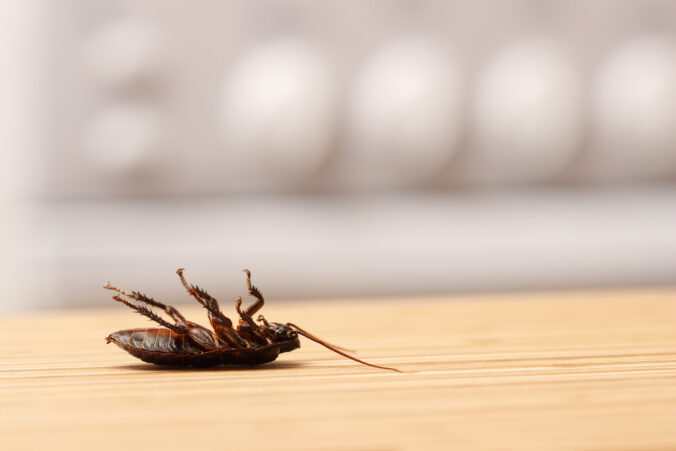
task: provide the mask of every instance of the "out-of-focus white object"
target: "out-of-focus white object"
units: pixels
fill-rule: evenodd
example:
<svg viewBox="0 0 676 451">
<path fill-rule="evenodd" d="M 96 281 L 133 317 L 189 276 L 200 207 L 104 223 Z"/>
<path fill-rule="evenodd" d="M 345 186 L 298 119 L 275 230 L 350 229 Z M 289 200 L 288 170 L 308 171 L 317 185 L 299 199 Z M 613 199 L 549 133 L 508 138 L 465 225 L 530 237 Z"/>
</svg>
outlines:
<svg viewBox="0 0 676 451">
<path fill-rule="evenodd" d="M 137 168 L 149 162 L 159 154 L 166 141 L 160 112 L 153 107 L 128 103 L 121 103 L 109 107 L 97 115 L 84 133 L 83 142 L 85 153 L 96 166 L 112 174 L 120 173 Z"/>
<path fill-rule="evenodd" d="M 140 82 L 147 81 L 160 73 L 165 47 L 161 34 L 156 26 L 136 18 L 125 18 L 112 21 L 96 31 L 85 43 L 84 52 L 84 59 L 94 77 L 106 86 L 114 88 L 127 86 Z"/>
<path fill-rule="evenodd" d="M 581 115 L 583 108 L 581 82 L 575 61 L 565 43 L 545 37 L 529 37 L 512 44 L 496 56 L 485 68 L 479 79 L 472 112 L 471 131 L 471 148 L 469 152 L 466 173 L 470 179 L 489 183 L 551 180 L 569 164 L 577 151 L 582 131 Z"/>
<path fill-rule="evenodd" d="M 625 43 L 602 64 L 596 76 L 593 95 L 593 117 L 596 133 L 593 151 L 588 160 L 588 171 L 598 178 L 643 178 L 664 176 L 676 172 L 676 41 L 672 38 L 661 36 L 643 36 Z"/>
<path fill-rule="evenodd" d="M 268 182 L 290 182 L 311 175 L 318 170 L 331 149 L 335 131 L 335 82 L 328 62 L 320 51 L 309 42 L 299 38 L 285 37 L 269 42 L 254 50 L 232 70 L 224 85 L 221 100 L 221 120 L 224 146 L 230 166 L 238 169 L 232 176 L 242 178 L 242 184 L 251 179 L 259 186 Z"/>
<path fill-rule="evenodd" d="M 461 87 L 459 70 L 451 58 L 430 38 L 416 36 L 399 39 L 382 50 L 366 63 L 357 76 L 351 94 L 348 99 L 348 146 L 350 170 L 359 183 L 367 183 L 388 185 L 423 181 L 439 173 L 450 159 L 454 151 L 460 128 Z"/>
</svg>

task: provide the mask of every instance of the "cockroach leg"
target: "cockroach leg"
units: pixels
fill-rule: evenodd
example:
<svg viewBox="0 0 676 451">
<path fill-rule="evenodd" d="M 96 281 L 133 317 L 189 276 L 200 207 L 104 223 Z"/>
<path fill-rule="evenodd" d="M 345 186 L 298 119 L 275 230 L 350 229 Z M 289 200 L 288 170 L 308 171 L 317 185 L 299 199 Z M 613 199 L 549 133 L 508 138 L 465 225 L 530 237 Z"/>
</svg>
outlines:
<svg viewBox="0 0 676 451">
<path fill-rule="evenodd" d="M 196 299 L 197 301 L 211 312 L 211 311 L 217 304 L 216 300 L 203 290 L 198 287 L 194 285 L 190 285 L 186 280 L 183 274 L 184 270 L 183 268 L 179 268 L 176 272 L 178 275 L 182 284 L 188 293 Z"/>
<path fill-rule="evenodd" d="M 254 328 L 258 327 L 257 326 L 251 317 L 246 311 L 243 311 L 241 307 L 243 302 L 241 297 L 239 297 L 236 301 L 235 305 L 236 309 L 237 312 L 241 319 L 240 320 L 240 324 L 243 322 Z"/>
<path fill-rule="evenodd" d="M 237 329 L 238 333 L 249 341 L 263 346 L 268 344 L 267 338 L 262 334 L 260 332 L 261 327 L 257 325 L 251 317 L 247 313 L 241 309 L 242 301 L 241 297 L 236 300 L 236 310 L 240 317 L 240 320 Z"/>
<path fill-rule="evenodd" d="M 162 309 L 177 322 L 179 321 L 188 322 L 185 318 L 178 310 L 171 306 L 166 305 L 151 298 L 139 292 L 132 291 L 128 291 L 113 285 L 109 282 L 103 287 L 115 291 L 123 295 L 136 300 Z"/>
<path fill-rule="evenodd" d="M 162 318 L 144 306 L 135 304 L 117 295 L 114 295 L 113 299 L 128 306 L 136 311 L 170 330 L 180 334 L 186 334 L 189 332 L 189 328 L 183 320 L 176 324 L 172 324 Z"/>
<path fill-rule="evenodd" d="M 263 307 L 264 303 L 264 299 L 261 293 L 258 288 L 252 285 L 251 280 L 251 272 L 247 269 L 243 269 L 246 275 L 246 279 L 247 287 L 249 294 L 257 299 L 256 302 L 246 309 L 246 313 L 250 318 Z"/>
<path fill-rule="evenodd" d="M 192 296 L 209 312 L 209 319 L 213 329 L 219 338 L 233 348 L 243 348 L 247 347 L 246 341 L 242 339 L 232 326 L 232 321 L 223 314 L 220 309 L 217 300 L 210 295 L 204 290 L 197 286 L 189 284 L 183 275 L 184 269 L 180 267 L 177 271 L 182 284 L 187 291 Z"/>
<path fill-rule="evenodd" d="M 263 315 L 258 315 L 257 320 L 258 321 L 263 323 L 266 328 L 270 328 L 270 326 L 269 322 L 265 319 Z"/>
<path fill-rule="evenodd" d="M 183 274 L 184 269 L 180 267 L 177 271 L 182 284 L 189 294 L 192 296 L 215 317 L 219 319 L 226 327 L 232 327 L 232 321 L 223 314 L 220 310 L 217 300 L 207 293 L 206 291 L 195 285 L 188 284 Z"/>
</svg>

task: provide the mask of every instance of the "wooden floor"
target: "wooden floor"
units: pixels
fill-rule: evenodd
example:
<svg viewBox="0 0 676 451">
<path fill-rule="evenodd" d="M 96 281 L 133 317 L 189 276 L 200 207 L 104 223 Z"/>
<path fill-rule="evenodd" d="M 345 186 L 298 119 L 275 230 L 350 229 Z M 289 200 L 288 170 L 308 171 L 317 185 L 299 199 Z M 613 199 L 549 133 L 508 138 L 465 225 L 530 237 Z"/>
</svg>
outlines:
<svg viewBox="0 0 676 451">
<path fill-rule="evenodd" d="M 447 449 L 676 450 L 676 290 L 643 290 L 637 291 L 384 300 L 359 300 L 306 303 L 267 303 L 263 311 L 270 321 L 292 321 L 333 343 L 359 349 L 358 356 L 373 363 L 395 366 L 408 372 L 404 374 L 364 367 L 305 340 L 299 350 L 281 356 L 276 362 L 256 368 L 192 370 L 164 369 L 140 362 L 103 339 L 113 330 L 150 326 L 146 320 L 118 304 L 105 311 L 77 311 L 0 319 L 0 449 L 197 449 L 346 450 Z M 204 312 L 184 305 L 182 313 L 203 322 Z"/>
</svg>

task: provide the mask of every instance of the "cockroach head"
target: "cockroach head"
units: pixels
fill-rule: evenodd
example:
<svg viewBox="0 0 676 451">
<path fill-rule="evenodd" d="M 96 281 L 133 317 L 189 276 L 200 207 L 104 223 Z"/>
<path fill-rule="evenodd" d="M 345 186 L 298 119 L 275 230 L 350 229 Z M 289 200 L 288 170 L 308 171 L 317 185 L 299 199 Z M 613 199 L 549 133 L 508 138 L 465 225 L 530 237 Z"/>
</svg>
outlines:
<svg viewBox="0 0 676 451">
<path fill-rule="evenodd" d="M 296 339 L 298 338 L 298 334 L 290 324 L 283 324 L 275 322 L 269 322 L 260 314 L 257 319 L 262 325 L 265 335 L 274 342 L 281 342 Z"/>
<path fill-rule="evenodd" d="M 300 347 L 300 343 L 297 332 L 291 327 L 285 324 L 277 323 L 273 322 L 269 323 L 263 320 L 264 324 L 265 334 L 273 343 L 279 343 L 280 347 L 280 352 L 288 352 Z"/>
<path fill-rule="evenodd" d="M 291 327 L 285 324 L 273 322 L 268 325 L 268 330 L 272 333 L 275 342 L 279 342 L 291 340 L 297 338 L 298 336 L 297 332 Z"/>
</svg>

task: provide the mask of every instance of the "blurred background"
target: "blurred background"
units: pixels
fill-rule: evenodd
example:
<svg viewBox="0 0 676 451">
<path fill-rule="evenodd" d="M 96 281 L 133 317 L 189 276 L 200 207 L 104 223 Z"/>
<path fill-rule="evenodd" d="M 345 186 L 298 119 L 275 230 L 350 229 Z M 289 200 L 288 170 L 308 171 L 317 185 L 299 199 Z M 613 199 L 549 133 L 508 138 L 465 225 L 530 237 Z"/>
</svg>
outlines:
<svg viewBox="0 0 676 451">
<path fill-rule="evenodd" d="M 676 283 L 676 1 L 648 0 L 313 1 L 277 0 L 200 1 L 126 0 L 3 1 L 0 9 L 0 312 L 111 304 L 101 286 L 108 280 L 129 289 L 138 289 L 167 302 L 188 302 L 174 271 L 185 266 L 187 279 L 206 288 L 225 304 L 246 293 L 242 269 L 248 267 L 268 300 L 663 285 Z"/>
</svg>

